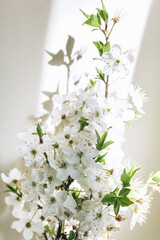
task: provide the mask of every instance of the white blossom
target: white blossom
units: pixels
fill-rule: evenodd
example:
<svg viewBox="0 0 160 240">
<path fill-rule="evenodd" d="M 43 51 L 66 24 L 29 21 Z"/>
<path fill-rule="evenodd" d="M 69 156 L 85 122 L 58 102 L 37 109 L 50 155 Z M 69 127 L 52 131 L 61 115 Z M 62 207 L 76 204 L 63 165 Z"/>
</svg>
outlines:
<svg viewBox="0 0 160 240">
<path fill-rule="evenodd" d="M 21 173 L 17 168 L 13 168 L 15 169 L 10 170 L 8 178 L 4 173 L 1 173 L 1 175 L 2 181 L 8 184 L 12 183 L 16 184 L 24 178 L 24 175 L 22 174 Z"/>
<path fill-rule="evenodd" d="M 128 58 L 128 52 L 123 52 L 120 46 L 116 44 L 112 46 L 110 52 L 107 52 L 103 53 L 102 58 L 102 62 L 103 60 L 105 64 L 104 71 L 107 74 L 105 75 L 119 74 L 117 75 L 121 78 L 125 78 L 128 74 L 129 72 L 130 58 Z"/>
<path fill-rule="evenodd" d="M 130 88 L 129 92 L 131 99 L 132 102 L 139 112 L 144 114 L 144 111 L 142 109 L 144 101 L 145 102 L 149 99 L 145 97 L 145 92 L 137 85 L 135 86 L 131 85 Z"/>
</svg>

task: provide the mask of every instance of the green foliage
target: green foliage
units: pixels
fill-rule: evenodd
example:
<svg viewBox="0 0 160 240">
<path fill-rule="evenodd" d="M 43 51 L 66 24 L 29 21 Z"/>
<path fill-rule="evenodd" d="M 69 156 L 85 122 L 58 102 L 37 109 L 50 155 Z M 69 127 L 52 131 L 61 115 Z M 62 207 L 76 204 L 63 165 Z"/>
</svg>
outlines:
<svg viewBox="0 0 160 240">
<path fill-rule="evenodd" d="M 107 23 L 108 19 L 108 12 L 107 14 L 106 10 L 103 9 L 103 10 L 97 8 L 98 13 L 102 20 Z"/>
<path fill-rule="evenodd" d="M 107 194 L 103 197 L 102 201 L 103 203 L 107 203 L 111 205 L 115 205 L 114 204 L 116 201 L 116 195 L 112 193 L 108 194 Z"/>
<path fill-rule="evenodd" d="M 6 192 L 10 192 L 14 193 L 18 195 L 18 188 L 16 186 L 16 188 L 10 184 L 6 184 L 6 185 L 8 189 L 9 190 L 4 191 Z"/>
<path fill-rule="evenodd" d="M 38 124 L 37 127 L 36 131 L 37 130 L 38 137 L 39 135 L 40 143 L 43 143 L 43 139 L 42 138 L 44 134 L 43 134 L 41 126 Z"/>
<path fill-rule="evenodd" d="M 45 225 L 44 228 L 46 233 L 50 233 L 48 234 L 51 235 L 53 234 L 55 230 L 55 226 L 54 225 L 52 229 L 48 226 L 50 225 Z"/>
<path fill-rule="evenodd" d="M 118 186 L 112 193 L 111 191 L 112 194 L 117 195 L 119 191 L 119 190 Z"/>
<path fill-rule="evenodd" d="M 73 240 L 75 237 L 75 233 L 72 231 L 70 231 L 69 235 L 68 240 Z"/>
<path fill-rule="evenodd" d="M 128 195 L 129 194 L 131 190 L 128 188 L 124 188 L 119 192 L 119 196 L 123 197 Z"/>
<path fill-rule="evenodd" d="M 65 137 L 66 139 L 70 139 L 70 134 L 66 134 Z"/>
<path fill-rule="evenodd" d="M 106 37 L 106 30 L 101 29 L 101 20 L 104 21 L 105 25 L 106 28 L 107 28 L 108 17 L 108 13 L 107 12 L 104 4 L 102 0 L 101 1 L 102 5 L 102 9 L 97 8 L 97 15 L 92 14 L 90 15 L 89 15 L 80 9 L 80 10 L 87 19 L 83 24 L 86 24 L 90 26 L 95 27 L 92 31 L 99 30 L 101 30 L 105 35 Z M 98 42 L 93 42 L 98 50 L 101 57 L 103 53 L 111 51 L 110 50 L 110 43 L 108 42 L 104 43 L 100 41 Z"/>
<path fill-rule="evenodd" d="M 102 202 L 105 203 L 110 204 L 108 205 L 113 205 L 115 215 L 117 215 L 119 213 L 120 207 L 125 207 L 130 205 L 134 203 L 127 197 L 131 190 L 127 188 L 124 188 L 119 191 L 119 188 L 116 188 L 114 191 L 109 194 L 107 194 L 103 197 Z"/>
<path fill-rule="evenodd" d="M 123 187 L 129 187 L 130 186 L 130 182 L 133 177 L 138 170 L 140 170 L 140 167 L 136 169 L 134 169 L 134 165 L 133 165 L 130 170 L 128 170 L 125 168 L 121 176 L 121 181 L 123 185 Z"/>
<path fill-rule="evenodd" d="M 110 50 L 110 43 L 108 42 L 104 44 L 102 44 L 104 43 L 100 41 L 98 42 L 93 42 L 97 49 L 98 49 L 98 50 L 101 57 L 103 53 L 111 51 Z"/>
<path fill-rule="evenodd" d="M 104 72 L 103 74 L 101 70 L 96 67 L 96 70 L 98 74 L 96 78 L 97 79 L 99 79 L 105 82 L 105 76 Z"/>
<path fill-rule="evenodd" d="M 94 81 L 90 79 L 90 83 L 91 87 L 95 87 L 96 81 Z"/>
<path fill-rule="evenodd" d="M 103 2 L 103 0 L 101 0 L 103 10 L 106 10 L 106 8 Z"/>
<path fill-rule="evenodd" d="M 118 201 L 121 207 L 122 206 L 123 207 L 128 206 L 134 203 L 135 202 L 132 202 L 129 198 L 124 196 L 125 197 L 122 197 L 118 198 Z"/>
<path fill-rule="evenodd" d="M 127 187 L 130 186 L 131 177 L 130 176 L 128 173 L 123 173 L 121 176 L 121 181 L 123 185 L 123 187 Z"/>
<path fill-rule="evenodd" d="M 84 23 L 85 24 L 90 25 L 90 26 L 99 28 L 101 25 L 101 18 L 106 24 L 108 21 L 108 14 L 106 10 L 105 6 L 102 0 L 101 0 L 102 4 L 102 9 L 97 8 L 97 15 L 92 14 L 90 15 L 86 14 L 85 12 L 80 9 L 80 10 L 87 19 Z"/>
<path fill-rule="evenodd" d="M 97 162 L 99 162 L 105 164 L 105 156 L 108 154 L 106 153 L 103 155 L 98 155 L 96 161 Z"/>
<path fill-rule="evenodd" d="M 108 132 L 105 132 L 102 136 L 101 138 L 99 134 L 96 130 L 97 140 L 96 148 L 100 151 L 106 148 L 110 145 L 114 143 L 113 141 L 109 141 L 105 142 L 106 138 L 107 138 Z"/>
<path fill-rule="evenodd" d="M 79 121 L 80 125 L 80 127 L 79 131 L 84 131 L 82 130 L 86 127 L 84 126 L 88 126 L 90 124 L 86 121 L 89 120 L 83 117 L 81 117 Z"/>
<path fill-rule="evenodd" d="M 117 199 L 114 204 L 114 212 L 116 216 L 119 212 L 120 208 L 120 204 Z"/>
<path fill-rule="evenodd" d="M 71 192 L 72 196 L 76 202 L 77 203 L 79 203 L 80 199 L 79 198 L 80 192 L 78 188 L 74 187 L 74 189 L 73 187 Z"/>
<path fill-rule="evenodd" d="M 93 14 L 89 15 L 85 13 L 85 12 L 80 9 L 80 10 L 84 15 L 87 19 L 83 24 L 86 24 L 93 27 L 99 28 L 101 25 L 101 20 L 99 14 L 95 15 Z"/>
<path fill-rule="evenodd" d="M 85 12 L 80 9 L 80 10 L 88 20 L 90 19 L 90 15 L 86 14 Z"/>
<path fill-rule="evenodd" d="M 39 124 L 37 126 L 37 132 L 40 138 L 43 136 L 42 130 Z"/>
</svg>

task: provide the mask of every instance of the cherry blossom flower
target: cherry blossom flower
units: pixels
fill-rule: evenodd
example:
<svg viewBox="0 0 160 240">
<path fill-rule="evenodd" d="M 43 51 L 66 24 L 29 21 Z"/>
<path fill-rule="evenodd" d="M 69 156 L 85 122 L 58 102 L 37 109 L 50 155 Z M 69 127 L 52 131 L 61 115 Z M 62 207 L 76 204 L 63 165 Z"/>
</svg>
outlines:
<svg viewBox="0 0 160 240">
<path fill-rule="evenodd" d="M 107 52 L 103 53 L 102 58 L 102 60 L 105 64 L 104 71 L 106 75 L 108 75 L 117 74 L 120 78 L 124 78 L 128 75 L 129 71 L 129 66 L 131 62 L 130 63 L 130 59 L 132 58 L 128 57 L 128 53 L 127 51 L 123 52 L 120 46 L 116 44 L 112 46 L 110 52 Z"/>
<path fill-rule="evenodd" d="M 148 99 L 145 95 L 145 92 L 137 85 L 135 86 L 131 85 L 129 91 L 129 95 L 130 93 L 131 100 L 139 112 L 144 114 L 144 111 L 142 110 L 143 104 L 144 102 L 148 101 Z"/>
<path fill-rule="evenodd" d="M 24 175 L 22 174 L 21 173 L 17 168 L 12 169 L 9 173 L 9 176 L 7 177 L 3 172 L 1 175 L 2 181 L 8 184 L 12 183 L 16 184 L 24 178 Z"/>
</svg>

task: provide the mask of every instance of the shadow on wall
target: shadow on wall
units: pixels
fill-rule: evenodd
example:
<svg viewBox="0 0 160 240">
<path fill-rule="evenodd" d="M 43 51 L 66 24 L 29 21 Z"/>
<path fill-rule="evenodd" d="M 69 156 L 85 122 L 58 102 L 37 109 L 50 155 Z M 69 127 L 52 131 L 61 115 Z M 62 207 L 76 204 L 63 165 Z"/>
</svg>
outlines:
<svg viewBox="0 0 160 240">
<path fill-rule="evenodd" d="M 75 52 L 73 51 L 75 42 L 75 40 L 72 36 L 68 36 L 68 38 L 65 51 L 64 52 L 61 48 L 56 54 L 50 52 L 46 52 L 50 55 L 51 58 L 48 63 L 50 65 L 57 68 L 58 67 L 65 66 L 67 70 L 65 85 L 63 82 L 63 88 L 66 89 L 66 93 L 70 92 L 70 83 L 72 79 L 72 88 L 77 86 L 79 84 L 81 76 L 78 76 L 78 81 L 77 78 L 75 82 L 75 80 L 71 73 L 75 67 L 79 62 L 82 58 L 84 51 L 80 50 Z M 42 110 L 42 115 L 37 117 L 33 116 L 30 117 L 31 121 L 32 120 L 38 121 L 37 120 L 43 124 L 44 124 L 50 115 L 53 108 L 53 101 L 52 99 L 54 95 L 59 94 L 61 93 L 60 88 L 60 80 L 57 85 L 57 89 L 53 92 L 49 91 L 42 91 L 43 95 L 45 95 L 46 99 L 46 100 L 42 102 L 42 106 L 43 112 Z"/>
<path fill-rule="evenodd" d="M 0 62 L 1 68 L 0 77 L 1 81 L 0 96 L 0 110 L 1 114 L 0 123 L 0 130 L 1 134 L 0 143 L 1 148 L 0 155 L 0 171 L 8 173 L 9 169 L 18 165 L 16 161 L 17 155 L 16 156 L 17 138 L 17 133 L 22 131 L 24 127 L 24 123 L 30 115 L 36 114 L 38 109 L 40 89 L 41 79 L 41 72 L 43 60 L 43 57 L 45 50 L 46 32 L 48 27 L 48 21 L 51 5 L 55 2 L 52 0 L 30 0 L 26 1 L 22 0 L 0 0 L 1 5 L 0 14 L 0 25 L 1 33 L 0 46 L 1 58 Z M 4 186 L 0 180 L 1 197 L 0 208 L 0 240 L 6 240 L 10 239 L 17 240 L 24 239 L 15 231 L 10 229 L 10 225 L 13 219 L 10 216 L 10 210 L 5 209 L 4 196 Z"/>
</svg>

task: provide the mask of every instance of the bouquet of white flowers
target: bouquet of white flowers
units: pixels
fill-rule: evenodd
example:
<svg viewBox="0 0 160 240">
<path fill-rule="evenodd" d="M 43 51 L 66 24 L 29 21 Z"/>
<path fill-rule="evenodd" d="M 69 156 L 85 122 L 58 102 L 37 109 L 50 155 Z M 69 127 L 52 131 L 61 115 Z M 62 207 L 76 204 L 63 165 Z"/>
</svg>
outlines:
<svg viewBox="0 0 160 240">
<path fill-rule="evenodd" d="M 15 168 L 11 170 L 8 176 L 1 174 L 2 180 L 6 183 L 8 195 L 5 200 L 7 204 L 13 206 L 12 214 L 17 220 L 12 223 L 11 228 L 23 233 L 24 240 L 31 240 L 35 234 L 36 239 L 56 240 L 64 239 L 68 240 L 105 239 L 110 239 L 111 232 L 119 229 L 120 223 L 126 219 L 128 215 L 132 213 L 131 230 L 137 222 L 141 225 L 146 219 L 146 215 L 149 209 L 153 194 L 155 190 L 160 191 L 160 171 L 151 173 L 146 184 L 141 179 L 133 180 L 134 175 L 141 169 L 126 161 L 121 145 L 124 141 L 125 125 L 129 125 L 131 121 L 135 120 L 139 117 L 139 113 L 144 113 L 142 109 L 143 103 L 147 98 L 140 87 L 127 84 L 126 98 L 116 83 L 123 81 L 127 77 L 130 65 L 134 59 L 130 51 L 123 51 L 119 45 L 110 45 L 110 38 L 113 28 L 122 18 L 119 12 L 110 19 L 102 0 L 102 9 L 97 9 L 97 15 L 88 15 L 82 11 L 86 18 L 85 24 L 89 25 L 102 32 L 105 37 L 105 43 L 98 41 L 94 43 L 99 52 L 102 69 L 96 68 L 96 76 L 88 81 L 84 75 L 86 85 L 82 88 L 76 89 L 76 91 L 65 95 L 53 94 L 53 108 L 46 122 L 39 121 L 26 125 L 27 131 L 18 135 L 21 143 L 18 147 L 18 153 L 23 157 L 27 171 L 23 174 Z M 116 82 L 111 79 L 116 77 Z"/>
</svg>

